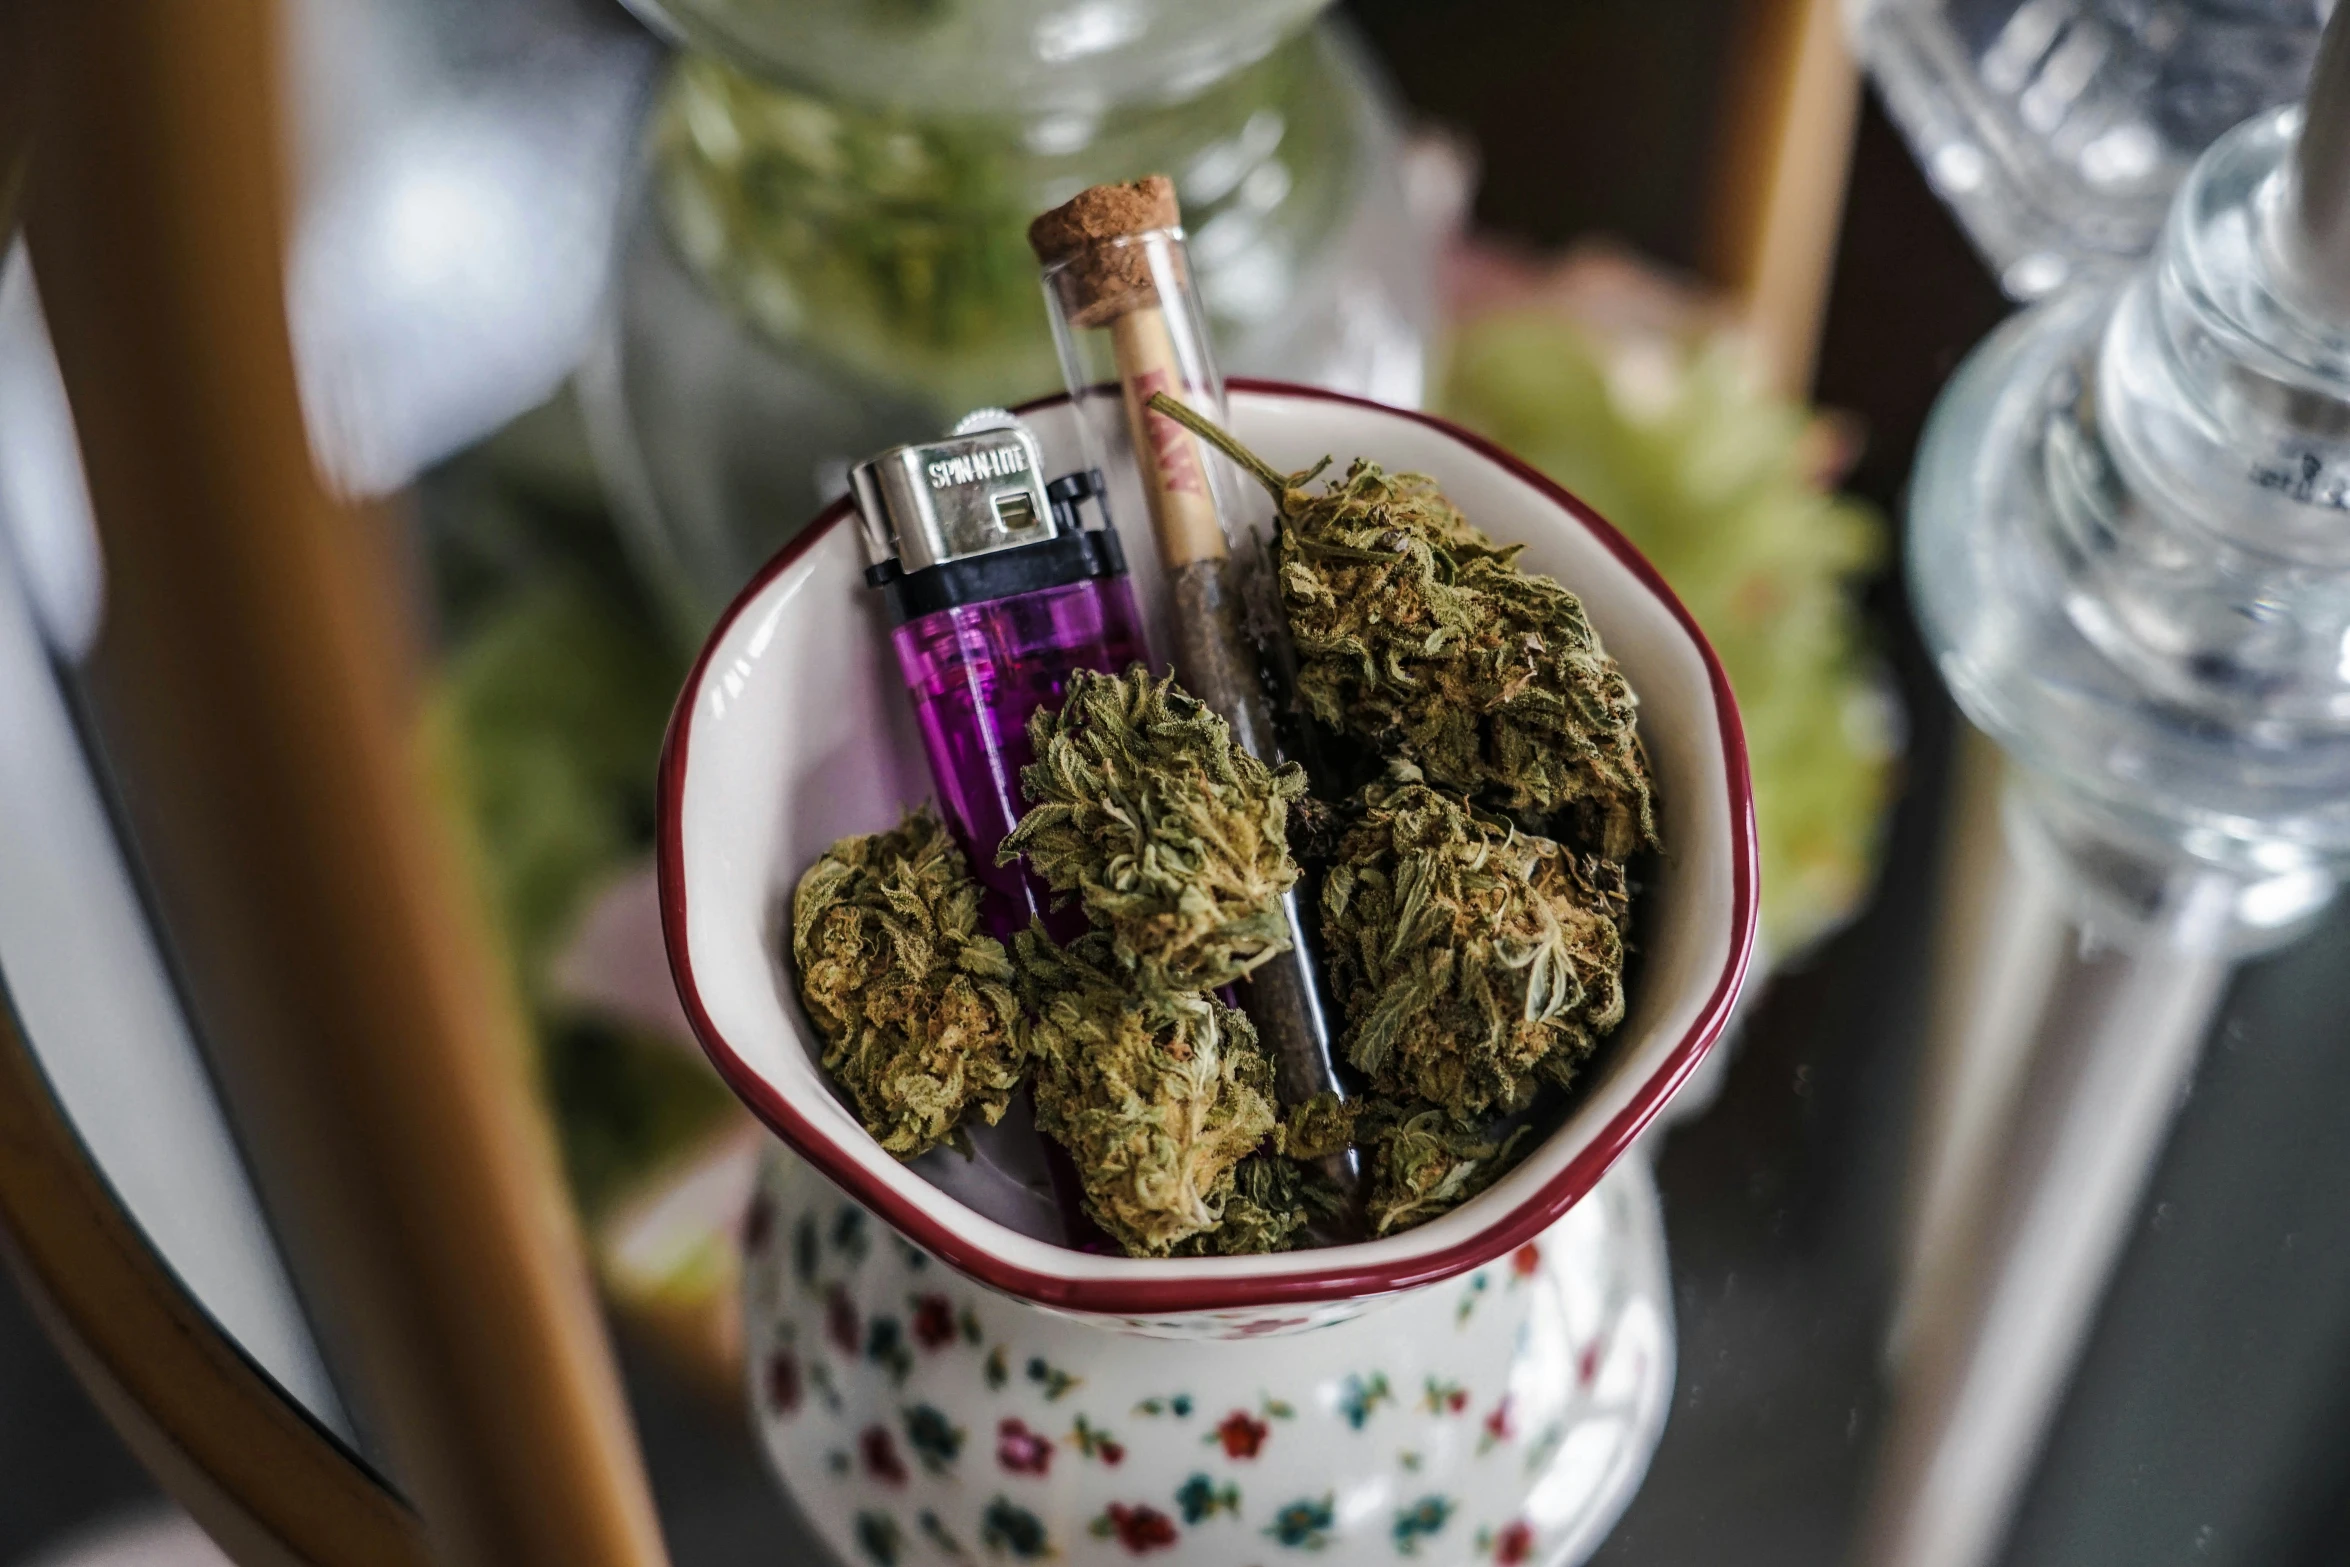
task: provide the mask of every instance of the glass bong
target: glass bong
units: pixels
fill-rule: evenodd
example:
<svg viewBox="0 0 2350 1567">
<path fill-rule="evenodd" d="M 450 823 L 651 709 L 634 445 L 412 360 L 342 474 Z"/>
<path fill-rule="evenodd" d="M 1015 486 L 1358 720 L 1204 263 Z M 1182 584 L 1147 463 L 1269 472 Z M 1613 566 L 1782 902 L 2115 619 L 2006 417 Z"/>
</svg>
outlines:
<svg viewBox="0 0 2350 1567">
<path fill-rule="evenodd" d="M 2220 135 L 2259 111 L 2294 99 L 2304 83 L 2328 6 L 2320 0 L 1844 0 L 1852 35 L 1890 114 L 1902 128 L 1931 184 L 1956 212 L 2011 297 L 2037 299 L 2084 273 L 2126 265 L 2144 254 L 2163 221 L 2170 198 L 2196 157 Z"/>
<path fill-rule="evenodd" d="M 2324 77 L 2350 68 L 2339 26 L 2330 35 L 2308 121 L 2296 106 L 2260 114 L 2214 144 L 2184 182 L 2154 256 L 2131 277 L 2062 293 L 2012 321 L 1977 350 L 1943 392 L 1912 478 L 1909 572 L 1912 598 L 1947 685 L 1968 716 L 2021 764 L 2032 822 L 2108 918 L 2126 925 L 2180 914 L 2191 883 L 2211 941 L 2240 951 L 2279 939 L 2325 903 L 2350 861 L 2350 128 Z"/>
<path fill-rule="evenodd" d="M 2306 107 L 2263 111 L 2210 145 L 2181 184 L 2153 254 L 2127 275 L 2100 267 L 2005 325 L 1964 363 L 1936 406 L 1912 477 L 1908 563 L 1910 597 L 1949 691 L 2010 762 L 2004 891 L 1973 916 L 1987 961 L 1950 948 L 1966 1013 L 1931 1066 L 1919 1207 L 1896 1352 L 1901 1381 L 1859 1560 L 1873 1567 L 1978 1567 L 1992 1558 L 2121 1249 L 2233 962 L 2297 935 L 2332 898 L 2350 865 L 2350 24 L 2337 6 L 2319 49 Z"/>
<path fill-rule="evenodd" d="M 1218 349 L 1230 369 L 1328 385 L 1408 405 L 1417 401 L 1434 302 L 1434 237 L 1407 209 L 1397 115 L 1351 39 L 1317 17 L 1326 0 L 633 0 L 684 45 L 651 113 L 639 199 L 617 255 L 613 299 L 581 383 L 597 454 L 638 562 L 691 636 L 792 530 L 845 490 L 848 463 L 876 449 L 933 436 L 973 407 L 1010 405 L 1059 390 L 1058 364 L 1024 231 L 1030 218 L 1091 184 L 1163 171 L 1176 180 Z"/>
</svg>

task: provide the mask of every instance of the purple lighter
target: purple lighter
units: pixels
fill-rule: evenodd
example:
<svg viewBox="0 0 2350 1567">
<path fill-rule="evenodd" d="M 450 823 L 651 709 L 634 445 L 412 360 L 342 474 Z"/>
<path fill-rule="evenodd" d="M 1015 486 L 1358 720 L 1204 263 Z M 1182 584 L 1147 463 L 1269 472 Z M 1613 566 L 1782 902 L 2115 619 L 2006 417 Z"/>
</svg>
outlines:
<svg viewBox="0 0 2350 1567">
<path fill-rule="evenodd" d="M 1078 910 L 1051 911 L 1049 891 L 1020 864 L 999 868 L 996 850 L 1025 808 L 1017 774 L 1032 758 L 1026 721 L 1041 706 L 1058 706 L 1071 673 L 1083 668 L 1114 673 L 1148 656 L 1116 531 L 1084 526 L 1078 507 L 1089 494 L 1102 509 L 1100 474 L 1086 469 L 1043 483 L 1039 443 L 1014 417 L 974 415 L 943 440 L 893 448 L 853 468 L 851 480 L 871 563 L 865 576 L 887 600 L 899 664 L 910 692 L 945 818 L 987 890 L 985 914 L 992 931 L 1004 940 L 1039 916 L 1060 940 L 1085 928 Z"/>
</svg>

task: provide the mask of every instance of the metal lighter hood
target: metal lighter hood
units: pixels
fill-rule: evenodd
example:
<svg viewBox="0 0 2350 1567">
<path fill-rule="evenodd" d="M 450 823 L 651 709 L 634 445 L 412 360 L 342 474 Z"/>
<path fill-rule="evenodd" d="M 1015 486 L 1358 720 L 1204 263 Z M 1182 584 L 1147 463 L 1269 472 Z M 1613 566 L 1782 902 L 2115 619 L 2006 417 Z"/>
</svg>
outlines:
<svg viewBox="0 0 2350 1567">
<path fill-rule="evenodd" d="M 850 477 L 871 562 L 893 561 L 908 575 L 930 567 L 1050 540 L 1060 535 L 1042 476 L 1042 453 L 1037 441 L 1024 427 L 1008 424 L 891 449 L 854 467 Z"/>
</svg>

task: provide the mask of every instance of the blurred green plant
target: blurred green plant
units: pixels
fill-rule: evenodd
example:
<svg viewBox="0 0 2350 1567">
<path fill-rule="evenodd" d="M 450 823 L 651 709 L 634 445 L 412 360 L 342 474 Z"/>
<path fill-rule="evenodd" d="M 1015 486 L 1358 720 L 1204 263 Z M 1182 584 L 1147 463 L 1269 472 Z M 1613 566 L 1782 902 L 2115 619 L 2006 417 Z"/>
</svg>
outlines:
<svg viewBox="0 0 2350 1567">
<path fill-rule="evenodd" d="M 440 669 L 427 708 L 428 732 L 453 761 L 455 782 L 473 820 L 487 886 L 528 992 L 541 1002 L 547 965 L 576 915 L 583 896 L 648 841 L 652 776 L 671 695 L 666 659 L 612 601 L 572 573 L 522 587 L 450 652 Z"/>
</svg>

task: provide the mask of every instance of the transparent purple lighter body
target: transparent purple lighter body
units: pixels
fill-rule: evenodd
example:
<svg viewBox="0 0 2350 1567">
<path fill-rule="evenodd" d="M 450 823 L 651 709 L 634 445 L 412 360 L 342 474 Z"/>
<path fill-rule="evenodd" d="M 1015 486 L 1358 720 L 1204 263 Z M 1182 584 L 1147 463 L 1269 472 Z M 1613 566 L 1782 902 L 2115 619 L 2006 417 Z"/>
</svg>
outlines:
<svg viewBox="0 0 2350 1567">
<path fill-rule="evenodd" d="M 1084 915 L 1074 907 L 1052 913 L 1051 895 L 1022 862 L 998 867 L 997 849 L 1025 809 L 1018 772 L 1033 759 L 1026 724 L 1038 707 L 1058 707 L 1072 673 L 1084 669 L 1115 673 L 1147 658 L 1141 624 L 1129 580 L 1118 574 L 935 611 L 898 626 L 893 637 L 945 818 L 986 889 L 983 913 L 993 933 L 1005 940 L 1039 916 L 1057 939 L 1067 939 L 1085 929 Z"/>
</svg>

